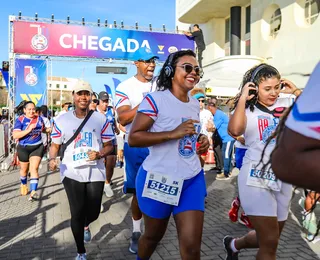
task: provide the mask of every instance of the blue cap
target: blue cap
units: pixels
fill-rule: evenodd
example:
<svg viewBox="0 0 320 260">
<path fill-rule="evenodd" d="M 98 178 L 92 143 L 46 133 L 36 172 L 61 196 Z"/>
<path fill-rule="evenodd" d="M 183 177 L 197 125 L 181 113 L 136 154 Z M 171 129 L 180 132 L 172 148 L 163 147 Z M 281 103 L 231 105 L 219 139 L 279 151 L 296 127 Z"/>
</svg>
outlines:
<svg viewBox="0 0 320 260">
<path fill-rule="evenodd" d="M 159 57 L 154 54 L 150 48 L 146 48 L 146 47 L 144 48 L 140 48 L 136 53 L 136 55 L 137 59 L 135 60 L 149 60 L 153 58 L 159 59 Z"/>
</svg>

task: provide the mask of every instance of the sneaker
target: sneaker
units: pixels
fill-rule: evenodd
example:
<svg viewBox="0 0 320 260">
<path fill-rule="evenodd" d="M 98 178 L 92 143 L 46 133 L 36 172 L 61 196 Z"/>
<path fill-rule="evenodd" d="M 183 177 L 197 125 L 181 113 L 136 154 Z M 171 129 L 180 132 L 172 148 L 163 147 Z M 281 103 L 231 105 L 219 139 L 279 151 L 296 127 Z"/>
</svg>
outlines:
<svg viewBox="0 0 320 260">
<path fill-rule="evenodd" d="M 227 180 L 231 177 L 228 176 L 227 178 L 224 173 L 220 173 L 222 174 L 217 174 L 216 179 L 219 180 Z"/>
<path fill-rule="evenodd" d="M 104 191 L 105 193 L 108 198 L 113 197 L 114 195 L 114 193 L 111 187 L 111 184 L 106 184 L 105 182 Z"/>
<path fill-rule="evenodd" d="M 38 195 L 36 191 L 34 190 L 32 190 L 30 194 L 30 196 L 28 200 L 30 201 L 34 201 L 34 200 L 38 199 Z"/>
<path fill-rule="evenodd" d="M 239 219 L 238 220 L 239 223 L 246 226 L 247 227 L 251 229 L 253 229 L 253 225 L 251 223 L 249 217 L 248 219 L 248 215 L 247 217 L 243 211 Z"/>
<path fill-rule="evenodd" d="M 232 201 L 231 208 L 229 211 L 228 216 L 229 214 L 229 218 L 232 222 L 236 222 L 238 219 L 238 214 L 240 206 L 240 201 L 238 197 Z"/>
<path fill-rule="evenodd" d="M 310 212 L 306 213 L 305 214 L 304 219 L 302 223 L 302 226 L 307 230 L 309 234 L 316 234 L 317 230 L 317 223 L 318 225 L 315 214 L 314 212 L 308 213 Z"/>
<path fill-rule="evenodd" d="M 141 235 L 141 232 L 133 232 L 132 235 L 130 242 L 130 244 L 129 251 L 134 254 L 137 254 L 138 250 L 138 242 Z"/>
<path fill-rule="evenodd" d="M 22 196 L 23 196 L 27 195 L 29 191 L 28 190 L 28 186 L 25 184 L 21 184 L 20 187 L 20 192 Z"/>
<path fill-rule="evenodd" d="M 84 232 L 84 242 L 86 243 L 90 243 L 91 241 L 91 232 L 89 228 L 87 229 L 85 229 Z"/>
<path fill-rule="evenodd" d="M 87 260 L 87 258 L 86 253 L 82 253 L 84 254 L 77 254 L 77 258 L 76 256 L 75 260 Z"/>
<path fill-rule="evenodd" d="M 223 240 L 223 244 L 226 252 L 227 253 L 226 256 L 225 260 L 238 260 L 238 252 L 236 253 L 233 252 L 230 246 L 231 243 L 234 238 L 230 236 L 225 236 Z"/>
</svg>

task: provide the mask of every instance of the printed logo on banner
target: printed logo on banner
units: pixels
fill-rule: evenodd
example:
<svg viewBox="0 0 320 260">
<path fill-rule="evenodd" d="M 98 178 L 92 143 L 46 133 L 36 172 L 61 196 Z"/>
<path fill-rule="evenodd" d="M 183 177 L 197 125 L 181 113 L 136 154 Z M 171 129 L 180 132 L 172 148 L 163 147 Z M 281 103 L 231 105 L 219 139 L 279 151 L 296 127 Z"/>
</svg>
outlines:
<svg viewBox="0 0 320 260">
<path fill-rule="evenodd" d="M 159 50 L 158 53 L 159 54 L 164 54 L 163 48 L 164 50 L 164 45 L 158 45 Z"/>
<path fill-rule="evenodd" d="M 31 66 L 24 66 L 24 80 L 27 85 L 31 86 L 35 86 L 38 82 L 38 78 L 36 74 L 34 72 L 34 68 Z"/>
<path fill-rule="evenodd" d="M 41 99 L 42 98 L 42 94 L 20 94 L 20 97 L 23 99 L 21 100 L 32 101 L 36 106 L 37 104 Z"/>
<path fill-rule="evenodd" d="M 170 46 L 168 49 L 169 54 L 170 53 L 173 53 L 178 51 L 178 48 L 174 46 Z"/>
<path fill-rule="evenodd" d="M 42 29 L 40 25 L 34 24 L 30 24 L 30 28 L 31 27 L 37 28 L 37 34 L 32 37 L 31 42 L 31 47 L 36 51 L 41 52 L 45 51 L 48 47 L 48 40 L 42 33 Z"/>
</svg>

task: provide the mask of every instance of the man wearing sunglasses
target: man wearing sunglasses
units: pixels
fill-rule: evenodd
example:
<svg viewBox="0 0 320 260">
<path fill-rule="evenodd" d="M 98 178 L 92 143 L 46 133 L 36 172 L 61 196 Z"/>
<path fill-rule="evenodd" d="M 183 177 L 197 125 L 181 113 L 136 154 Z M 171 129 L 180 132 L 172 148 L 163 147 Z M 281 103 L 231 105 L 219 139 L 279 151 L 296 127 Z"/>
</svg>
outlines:
<svg viewBox="0 0 320 260">
<path fill-rule="evenodd" d="M 124 187 L 123 189 L 124 193 L 132 193 L 133 195 L 131 206 L 133 222 L 133 232 L 130 243 L 129 251 L 134 254 L 137 253 L 138 247 L 138 241 L 141 235 L 141 224 L 142 214 L 139 208 L 136 196 L 135 183 L 138 170 L 146 157 L 148 156 L 149 152 L 148 148 L 140 148 L 130 147 L 128 144 L 128 135 L 130 131 L 132 122 L 137 112 L 139 104 L 140 104 L 146 94 L 155 90 L 155 84 L 154 74 L 157 56 L 153 54 L 151 50 L 147 48 L 141 48 L 137 51 L 135 64 L 137 69 L 136 75 L 119 84 L 116 91 L 116 108 L 120 124 L 125 127 L 126 131 L 124 147 L 125 166 Z"/>
<path fill-rule="evenodd" d="M 117 149 L 117 143 L 115 138 L 113 141 L 114 149 L 112 153 L 108 155 L 105 159 L 106 175 L 106 180 L 104 188 L 105 193 L 108 198 L 113 197 L 114 193 L 111 187 L 111 180 L 113 176 L 116 163 Z M 97 107 L 97 111 L 105 115 L 106 116 L 106 120 L 110 123 L 114 132 L 114 134 L 119 134 L 120 132 L 117 126 L 114 116 L 113 108 L 109 106 L 109 95 L 107 92 L 103 91 L 98 94 L 99 100 L 99 104 Z"/>
</svg>

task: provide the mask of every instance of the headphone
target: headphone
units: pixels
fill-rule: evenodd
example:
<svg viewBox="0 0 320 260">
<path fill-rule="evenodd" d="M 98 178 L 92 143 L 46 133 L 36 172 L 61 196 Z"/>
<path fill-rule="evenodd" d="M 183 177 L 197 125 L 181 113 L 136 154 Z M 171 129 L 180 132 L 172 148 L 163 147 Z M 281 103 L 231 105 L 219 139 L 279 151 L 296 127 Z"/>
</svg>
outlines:
<svg viewBox="0 0 320 260">
<path fill-rule="evenodd" d="M 165 66 L 164 71 L 165 76 L 169 78 L 171 77 L 171 79 L 174 75 L 174 71 L 175 72 L 173 67 L 172 66 L 172 62 L 174 58 L 175 54 L 176 53 L 171 53 L 168 58 L 168 64 Z"/>
</svg>

